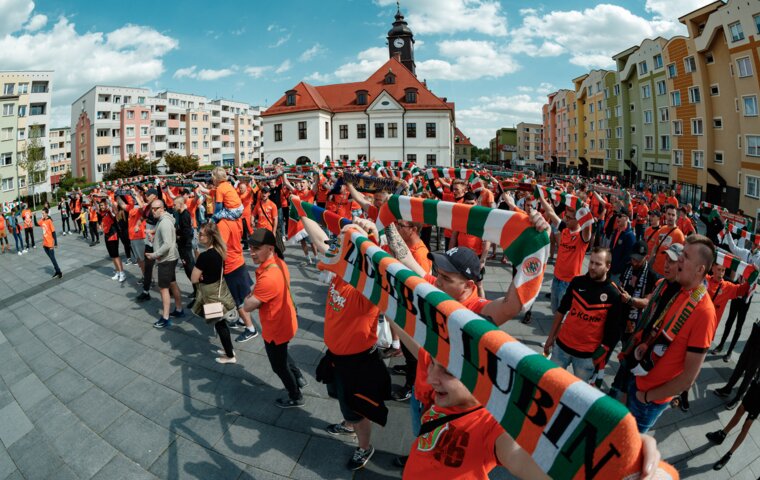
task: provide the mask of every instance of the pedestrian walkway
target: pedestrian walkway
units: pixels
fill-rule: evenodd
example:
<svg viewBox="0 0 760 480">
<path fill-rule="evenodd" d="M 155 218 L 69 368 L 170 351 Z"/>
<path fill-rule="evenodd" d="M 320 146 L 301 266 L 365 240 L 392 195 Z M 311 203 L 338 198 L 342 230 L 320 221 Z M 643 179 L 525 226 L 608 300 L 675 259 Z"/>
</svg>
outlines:
<svg viewBox="0 0 760 480">
<path fill-rule="evenodd" d="M 0 478 L 111 479 L 129 478 L 278 479 L 387 479 L 400 478 L 400 469 L 392 465 L 393 457 L 406 452 L 412 440 L 406 403 L 389 402 L 390 413 L 387 427 L 374 429 L 373 442 L 377 452 L 364 471 L 352 473 L 344 465 L 355 445 L 330 437 L 323 429 L 341 418 L 337 404 L 314 378 L 314 370 L 325 348 L 322 339 L 326 287 L 318 282 L 316 268 L 300 266 L 301 249 L 291 248 L 287 253 L 292 279 L 292 292 L 298 303 L 300 328 L 289 350 L 309 380 L 305 409 L 280 410 L 273 401 L 282 395 L 280 382 L 271 371 L 260 338 L 235 346 L 238 357 L 236 365 L 221 365 L 214 362 L 217 343 L 213 330 L 199 318 L 186 317 L 167 330 L 152 329 L 160 303 L 155 289 L 151 301 L 136 304 L 138 267 L 127 267 L 127 282 L 111 281 L 112 267 L 102 244 L 92 248 L 78 236 L 59 237 L 58 261 L 65 276 L 60 280 L 49 280 L 53 270 L 41 247 L 22 256 L 0 255 Z M 722 471 L 713 473 L 711 466 L 730 446 L 734 434 L 720 447 L 709 446 L 703 434 L 724 426 L 733 412 L 724 411 L 721 400 L 709 391 L 723 384 L 734 365 L 710 356 L 692 392 L 691 412 L 666 411 L 654 433 L 664 457 L 680 470 L 683 478 L 754 479 L 760 476 L 760 431 L 756 428 Z M 539 297 L 530 326 L 512 320 L 503 329 L 537 350 L 550 328 L 548 299 Z M 489 266 L 484 288 L 492 299 L 504 291 L 510 282 L 508 270 L 495 264 Z M 745 327 L 745 338 L 760 309 L 753 303 Z M 185 276 L 177 272 L 184 293 L 192 291 Z M 504 472 L 497 472 L 491 478 L 509 478 Z"/>
</svg>

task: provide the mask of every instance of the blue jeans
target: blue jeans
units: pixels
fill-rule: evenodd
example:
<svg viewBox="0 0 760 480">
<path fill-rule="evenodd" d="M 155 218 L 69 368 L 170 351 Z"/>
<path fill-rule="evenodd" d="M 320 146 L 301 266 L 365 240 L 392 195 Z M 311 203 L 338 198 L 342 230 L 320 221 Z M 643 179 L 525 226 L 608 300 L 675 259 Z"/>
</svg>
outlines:
<svg viewBox="0 0 760 480">
<path fill-rule="evenodd" d="M 637 391 L 635 377 L 630 380 L 627 401 L 627 407 L 635 418 L 639 432 L 643 434 L 652 428 L 658 418 L 669 406 L 668 402 L 661 404 L 651 402 L 647 403 L 640 402 L 636 397 Z"/>
<path fill-rule="evenodd" d="M 410 412 L 412 427 L 412 432 L 414 437 L 419 436 L 421 425 L 422 410 L 423 406 L 421 402 L 415 397 L 415 390 L 413 386 L 412 391 L 412 395 L 410 399 Z"/>
<path fill-rule="evenodd" d="M 57 273 L 61 273 L 61 272 L 56 260 L 53 248 L 45 247 L 43 247 L 45 252 L 49 258 L 54 268 L 54 273 L 59 274 Z"/>
<path fill-rule="evenodd" d="M 23 240 L 20 233 L 15 231 L 15 229 L 14 228 L 13 234 L 16 250 L 18 252 L 23 250 L 24 248 Z"/>
<path fill-rule="evenodd" d="M 559 307 L 561 301 L 570 283 L 557 279 L 555 276 L 552 281 L 550 297 L 552 313 L 556 313 Z"/>
<path fill-rule="evenodd" d="M 556 343 L 554 343 L 552 351 L 552 361 L 563 369 L 567 369 L 568 366 L 572 364 L 573 368 L 573 374 L 581 380 L 585 382 L 589 381 L 593 375 L 595 369 L 592 358 L 583 358 L 575 357 L 566 352 Z"/>
</svg>

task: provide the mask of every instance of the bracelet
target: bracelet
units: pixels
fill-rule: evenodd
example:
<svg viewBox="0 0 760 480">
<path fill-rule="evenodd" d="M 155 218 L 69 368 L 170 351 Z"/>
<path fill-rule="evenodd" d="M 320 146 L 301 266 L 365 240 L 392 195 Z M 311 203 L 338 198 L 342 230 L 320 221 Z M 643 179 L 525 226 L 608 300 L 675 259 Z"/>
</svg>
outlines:
<svg viewBox="0 0 760 480">
<path fill-rule="evenodd" d="M 649 403 L 647 399 L 647 397 L 648 391 L 646 392 L 644 392 L 644 403 Z"/>
</svg>

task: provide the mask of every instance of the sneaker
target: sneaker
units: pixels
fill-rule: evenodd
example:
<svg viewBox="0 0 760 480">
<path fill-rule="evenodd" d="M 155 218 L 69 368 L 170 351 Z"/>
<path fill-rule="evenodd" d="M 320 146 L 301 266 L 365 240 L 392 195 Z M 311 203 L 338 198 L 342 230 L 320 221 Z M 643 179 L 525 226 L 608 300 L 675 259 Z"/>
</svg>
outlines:
<svg viewBox="0 0 760 480">
<path fill-rule="evenodd" d="M 143 292 L 136 297 L 136 301 L 141 302 L 145 301 L 150 300 L 151 297 L 149 293 Z"/>
<path fill-rule="evenodd" d="M 229 327 L 235 329 L 239 330 L 247 328 L 246 327 L 246 326 L 242 319 L 238 318 L 235 322 L 229 323 L 228 324 Z"/>
<path fill-rule="evenodd" d="M 719 461 L 714 464 L 713 469 L 714 470 L 720 470 L 730 461 L 732 454 L 730 453 L 726 453 Z"/>
<path fill-rule="evenodd" d="M 176 310 L 176 308 L 170 313 L 170 317 L 179 318 L 183 318 L 185 315 L 184 309 L 182 310 Z"/>
<path fill-rule="evenodd" d="M 348 468 L 353 471 L 359 470 L 365 466 L 374 453 L 375 451 L 374 447 L 370 445 L 367 450 L 357 447 L 347 465 Z"/>
<path fill-rule="evenodd" d="M 355 437 L 356 433 L 354 429 L 348 427 L 343 423 L 339 423 L 337 424 L 333 424 L 326 427 L 326 432 L 334 436 L 350 436 Z"/>
<path fill-rule="evenodd" d="M 406 364 L 402 365 L 394 365 L 391 369 L 391 373 L 395 375 L 406 375 L 407 371 L 407 367 L 408 368 Z"/>
<path fill-rule="evenodd" d="M 723 430 L 719 430 L 714 432 L 710 432 L 706 434 L 706 438 L 711 442 L 717 445 L 721 445 L 724 441 L 727 435 Z"/>
<path fill-rule="evenodd" d="M 729 352 L 722 358 L 724 363 L 728 363 L 731 357 L 731 353 Z"/>
<path fill-rule="evenodd" d="M 25 248 L 23 251 L 23 253 L 28 253 L 29 249 L 28 251 L 28 248 Z"/>
<path fill-rule="evenodd" d="M 392 396 L 393 400 L 401 402 L 406 401 L 410 399 L 412 395 L 412 391 L 411 387 L 405 386 L 400 389 L 392 392 L 391 396 Z"/>
<path fill-rule="evenodd" d="M 18 251 L 17 253 L 19 256 L 23 255 L 22 251 Z"/>
<path fill-rule="evenodd" d="M 391 358 L 403 356 L 403 353 L 400 348 L 395 348 L 391 347 L 389 348 L 384 350 L 382 353 L 383 358 Z"/>
<path fill-rule="evenodd" d="M 532 313 L 533 312 L 529 311 L 524 315 L 524 317 L 522 321 L 523 324 L 528 325 L 531 323 L 532 319 Z"/>
<path fill-rule="evenodd" d="M 110 278 L 113 280 L 119 280 L 120 274 L 121 273 L 117 272 Z"/>
<path fill-rule="evenodd" d="M 259 333 L 256 329 L 252 332 L 246 328 L 238 337 L 236 337 L 235 341 L 240 343 L 245 342 L 257 337 Z"/>
<path fill-rule="evenodd" d="M 731 393 L 729 389 L 727 392 L 727 390 L 723 388 L 719 388 L 714 390 L 713 389 L 713 393 L 718 396 L 722 398 L 728 397 Z"/>
<path fill-rule="evenodd" d="M 214 360 L 218 363 L 223 364 L 235 364 L 236 362 L 236 357 L 227 357 L 222 350 L 222 353 L 225 355 L 218 357 Z"/>
<path fill-rule="evenodd" d="M 52 278 L 57 279 L 59 279 L 63 277 L 62 272 L 58 272 L 54 274 Z"/>
<path fill-rule="evenodd" d="M 302 398 L 296 400 L 288 398 L 281 398 L 276 400 L 275 403 L 276 406 L 283 409 L 290 408 L 301 407 L 305 405 L 305 402 L 302 396 Z"/>
<path fill-rule="evenodd" d="M 300 376 L 296 378 L 296 381 L 299 388 L 302 389 L 309 385 L 309 383 L 307 379 L 303 376 Z"/>
<path fill-rule="evenodd" d="M 735 409 L 738 405 L 739 403 L 739 399 L 737 398 L 733 398 L 727 405 L 726 403 L 725 409 L 730 411 L 731 410 Z"/>
<path fill-rule="evenodd" d="M 162 328 L 166 328 L 171 326 L 171 320 L 169 319 L 159 318 L 159 320 L 154 323 L 153 326 L 160 329 Z"/>
<path fill-rule="evenodd" d="M 125 281 L 126 277 L 124 272 L 122 271 L 123 272 L 119 272 L 118 276 L 118 280 L 121 284 L 122 283 Z"/>
<path fill-rule="evenodd" d="M 722 346 L 718 346 L 716 347 L 709 352 L 713 355 L 717 355 L 721 353 L 722 351 Z"/>
</svg>

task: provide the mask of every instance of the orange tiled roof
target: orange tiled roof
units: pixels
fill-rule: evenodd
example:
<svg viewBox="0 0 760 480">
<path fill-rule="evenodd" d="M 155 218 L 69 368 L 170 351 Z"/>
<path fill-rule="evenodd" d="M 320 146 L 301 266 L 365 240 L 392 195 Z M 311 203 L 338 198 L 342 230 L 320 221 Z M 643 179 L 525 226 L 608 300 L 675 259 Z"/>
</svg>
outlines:
<svg viewBox="0 0 760 480">
<path fill-rule="evenodd" d="M 468 146 L 472 146 L 473 145 L 468 137 L 465 136 L 461 131 L 461 130 L 455 127 L 455 139 L 457 138 L 460 140 L 455 142 L 456 145 Z"/>
</svg>

